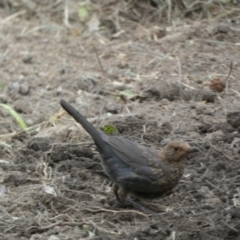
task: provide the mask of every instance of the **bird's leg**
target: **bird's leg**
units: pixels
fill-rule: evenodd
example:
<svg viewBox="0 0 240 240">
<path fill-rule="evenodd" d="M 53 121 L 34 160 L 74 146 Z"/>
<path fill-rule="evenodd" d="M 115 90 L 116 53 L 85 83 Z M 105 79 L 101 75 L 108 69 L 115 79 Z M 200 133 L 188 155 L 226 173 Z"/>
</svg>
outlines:
<svg viewBox="0 0 240 240">
<path fill-rule="evenodd" d="M 116 184 L 114 184 L 112 188 L 115 196 L 116 196 L 116 197 L 118 201 L 122 201 L 127 197 L 128 193 L 128 191 L 121 189 L 119 191 L 119 186 Z"/>
<path fill-rule="evenodd" d="M 113 187 L 113 191 L 117 199 L 117 201 L 114 207 L 118 207 L 123 208 L 129 205 L 134 208 L 141 211 L 148 213 L 148 214 L 152 214 L 153 213 L 149 211 L 143 207 L 139 204 L 128 198 L 126 198 L 129 192 L 123 189 L 118 190 L 120 189 L 119 188 L 117 184 L 114 184 Z"/>
<path fill-rule="evenodd" d="M 125 199 L 128 193 L 129 192 L 122 189 L 119 189 L 119 186 L 116 184 L 114 184 L 112 188 L 115 196 L 116 196 L 117 201 L 114 205 L 114 207 L 124 207 L 125 205 Z"/>
<path fill-rule="evenodd" d="M 120 201 L 120 200 L 118 192 L 119 188 L 117 184 L 114 184 L 112 188 L 115 196 L 116 196 L 117 200 Z"/>
<path fill-rule="evenodd" d="M 119 199 L 119 201 L 124 201 L 128 194 L 128 191 L 121 189 L 118 191 Z"/>
</svg>

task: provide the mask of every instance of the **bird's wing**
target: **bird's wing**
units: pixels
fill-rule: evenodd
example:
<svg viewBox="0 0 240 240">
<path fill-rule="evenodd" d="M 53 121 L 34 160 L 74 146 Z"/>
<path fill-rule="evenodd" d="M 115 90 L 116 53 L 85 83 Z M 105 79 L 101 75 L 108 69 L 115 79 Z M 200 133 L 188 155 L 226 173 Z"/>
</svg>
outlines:
<svg viewBox="0 0 240 240">
<path fill-rule="evenodd" d="M 140 175 L 149 177 L 155 180 L 169 172 L 167 165 L 161 161 L 160 156 L 160 152 L 154 149 L 148 148 L 124 138 L 111 136 L 111 137 L 106 138 L 107 143 L 111 146 L 112 151 L 123 161 L 136 173 Z"/>
</svg>

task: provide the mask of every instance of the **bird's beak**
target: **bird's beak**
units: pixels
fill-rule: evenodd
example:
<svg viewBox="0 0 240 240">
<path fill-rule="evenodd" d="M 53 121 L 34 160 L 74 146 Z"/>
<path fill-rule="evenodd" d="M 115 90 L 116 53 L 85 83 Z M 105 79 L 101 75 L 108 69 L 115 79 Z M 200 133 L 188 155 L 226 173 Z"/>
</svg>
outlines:
<svg viewBox="0 0 240 240">
<path fill-rule="evenodd" d="M 190 147 L 189 152 L 191 153 L 195 152 L 199 152 L 201 150 L 198 148 L 194 147 Z"/>
</svg>

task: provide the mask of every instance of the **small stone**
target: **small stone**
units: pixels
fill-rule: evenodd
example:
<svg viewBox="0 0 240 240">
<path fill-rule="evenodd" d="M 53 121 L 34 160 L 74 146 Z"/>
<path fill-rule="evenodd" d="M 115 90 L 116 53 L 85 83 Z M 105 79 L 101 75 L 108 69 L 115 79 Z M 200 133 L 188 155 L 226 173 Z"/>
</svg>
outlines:
<svg viewBox="0 0 240 240">
<path fill-rule="evenodd" d="M 99 84 L 99 82 L 93 77 L 81 75 L 79 75 L 76 80 L 76 82 L 77 88 L 88 92 L 92 92 Z"/>
<path fill-rule="evenodd" d="M 28 85 L 24 83 L 14 82 L 15 83 L 10 83 L 7 87 L 7 91 L 8 95 L 12 96 L 17 94 L 18 93 L 23 95 L 27 95 L 29 93 L 29 89 L 30 89 Z"/>
<path fill-rule="evenodd" d="M 203 114 L 208 115 L 213 115 L 214 111 L 213 109 L 206 108 L 205 110 L 204 108 Z"/>
<path fill-rule="evenodd" d="M 20 89 L 19 93 L 23 95 L 27 95 L 28 94 L 30 89 L 28 85 L 24 83 L 22 84 L 20 84 Z"/>
<path fill-rule="evenodd" d="M 7 91 L 10 95 L 13 94 L 19 93 L 20 89 L 20 83 L 18 82 L 13 82 L 15 83 L 10 83 L 7 88 Z"/>
<path fill-rule="evenodd" d="M 218 30 L 218 32 L 223 33 L 227 33 L 228 32 L 230 28 L 229 29 L 229 25 L 222 23 L 220 23 L 217 28 Z"/>
<path fill-rule="evenodd" d="M 47 239 L 50 240 L 60 240 L 56 235 L 52 235 Z"/>
<path fill-rule="evenodd" d="M 197 192 L 205 198 L 213 198 L 214 196 L 213 192 L 206 186 L 202 186 Z"/>
<path fill-rule="evenodd" d="M 56 91 L 56 95 L 59 96 L 61 95 L 62 91 L 62 86 L 59 86 Z"/>
<path fill-rule="evenodd" d="M 240 125 L 240 112 L 230 112 L 232 113 L 228 113 L 226 117 L 227 121 L 227 123 L 233 127 L 234 128 L 238 128 Z"/>
<path fill-rule="evenodd" d="M 43 137 L 43 138 L 36 137 L 30 141 L 27 146 L 28 148 L 33 150 L 35 151 L 39 151 L 39 150 L 43 151 L 47 151 L 51 149 L 51 140 L 52 139 L 48 138 Z"/>
<path fill-rule="evenodd" d="M 197 107 L 196 103 L 194 101 L 190 101 L 189 107 L 192 109 L 196 109 Z"/>
<path fill-rule="evenodd" d="M 162 98 L 164 99 L 160 99 L 162 100 L 160 101 L 162 105 L 166 105 L 169 104 L 169 100 L 165 98 Z"/>
<path fill-rule="evenodd" d="M 23 63 L 30 64 L 32 63 L 32 57 L 33 56 L 27 55 L 23 57 L 23 60 L 22 58 Z"/>
<path fill-rule="evenodd" d="M 3 94 L 0 94 L 0 103 L 7 103 L 7 96 Z"/>
</svg>

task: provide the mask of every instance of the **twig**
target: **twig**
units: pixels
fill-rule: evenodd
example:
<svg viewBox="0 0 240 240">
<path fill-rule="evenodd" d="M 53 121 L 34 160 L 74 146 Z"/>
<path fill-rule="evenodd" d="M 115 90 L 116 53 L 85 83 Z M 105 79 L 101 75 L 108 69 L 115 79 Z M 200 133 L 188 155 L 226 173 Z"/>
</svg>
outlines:
<svg viewBox="0 0 240 240">
<path fill-rule="evenodd" d="M 5 141 L 20 134 L 24 133 L 28 134 L 32 133 L 29 131 L 35 131 L 39 132 L 40 131 L 40 127 L 45 124 L 49 122 L 48 121 L 44 121 L 44 122 L 37 124 L 33 126 L 29 127 L 24 130 L 23 130 L 16 132 L 16 131 L 11 133 L 0 135 L 0 142 Z"/>
<path fill-rule="evenodd" d="M 231 60 L 229 71 L 227 76 L 224 81 L 226 85 L 226 91 L 228 94 L 229 82 L 229 78 L 231 74 L 233 66 L 233 62 Z"/>
<path fill-rule="evenodd" d="M 71 28 L 70 24 L 69 23 L 69 13 L 68 4 L 68 0 L 65 0 L 64 16 L 64 20 L 63 21 L 65 25 L 67 28 Z"/>
<path fill-rule="evenodd" d="M 228 45 L 226 44 L 235 45 L 237 44 L 233 42 L 222 41 L 212 40 L 199 38 L 198 40 L 197 38 L 197 41 L 209 43 L 215 44 Z"/>
<path fill-rule="evenodd" d="M 177 64 L 178 68 L 178 82 L 181 83 L 181 76 L 182 78 L 181 74 L 182 76 L 181 69 L 181 64 L 179 59 L 176 55 Z"/>
<path fill-rule="evenodd" d="M 239 231 L 235 228 L 231 226 L 227 223 L 224 221 L 222 221 L 222 223 L 234 231 L 234 232 L 239 233 Z"/>
<path fill-rule="evenodd" d="M 27 13 L 25 12 L 27 11 L 23 10 L 21 11 L 20 11 L 11 15 L 4 19 L 0 22 L 2 24 L 4 24 L 9 21 L 21 15 L 23 15 Z"/>
<path fill-rule="evenodd" d="M 171 235 L 172 239 L 173 240 L 177 239 L 176 238 L 176 232 L 174 230 Z"/>
<path fill-rule="evenodd" d="M 176 55 L 177 64 L 178 68 L 178 83 L 180 91 L 179 93 L 181 98 L 182 93 L 182 89 L 181 82 L 182 84 L 181 79 L 181 74 L 182 76 L 181 71 L 181 64 L 179 59 Z"/>
<path fill-rule="evenodd" d="M 99 226 L 95 223 L 93 221 L 89 220 L 89 224 L 90 224 L 96 229 L 101 232 L 102 232 L 114 235 L 120 235 L 121 233 L 122 232 L 118 232 L 110 231 L 104 228 Z"/>
<path fill-rule="evenodd" d="M 92 142 L 88 141 L 90 142 L 85 142 L 71 143 L 51 143 L 51 146 L 76 146 L 87 145 L 91 145 L 94 143 Z"/>
<path fill-rule="evenodd" d="M 45 29 L 47 27 L 44 25 L 41 25 L 34 27 L 27 31 L 27 28 L 25 28 L 21 31 L 20 36 L 26 36 L 28 34 L 36 32 L 42 29 Z"/>
<path fill-rule="evenodd" d="M 47 226 L 31 226 L 26 229 L 27 232 L 32 231 L 38 230 L 41 231 L 45 231 L 58 225 L 60 225 L 64 222 L 61 221 L 58 221 L 58 222 L 51 224 Z"/>
<path fill-rule="evenodd" d="M 107 115 L 103 115 L 101 118 L 101 120 L 110 119 L 117 119 L 127 117 L 137 117 L 142 115 L 138 113 L 129 113 L 127 114 L 121 114 Z M 88 121 L 92 123 L 97 121 L 98 119 L 98 117 L 96 117 L 88 119 Z"/>
<path fill-rule="evenodd" d="M 0 59 L 0 66 L 1 66 L 4 59 L 7 55 L 9 52 L 8 48 L 2 55 Z"/>
<path fill-rule="evenodd" d="M 101 117 L 103 116 L 102 113 L 103 115 L 103 110 L 106 108 L 107 102 L 105 101 L 102 106 L 98 115 L 98 117 L 96 125 L 97 129 L 99 126 L 100 121 L 101 123 Z"/>
<path fill-rule="evenodd" d="M 96 55 L 98 62 L 99 65 L 101 70 L 104 77 L 106 77 L 106 73 L 104 69 L 100 59 L 99 56 L 98 52 L 95 46 L 93 46 L 94 51 Z"/>
<path fill-rule="evenodd" d="M 167 0 L 168 9 L 167 14 L 167 20 L 169 24 L 171 22 L 172 8 L 172 1 L 171 0 Z"/>
<path fill-rule="evenodd" d="M 125 114 L 120 114 L 106 115 L 102 115 L 101 117 L 101 121 L 108 119 L 111 119 L 109 120 L 114 119 L 112 120 L 116 119 L 128 117 L 139 117 L 143 115 L 139 113 L 127 113 Z M 88 121 L 92 123 L 94 123 L 98 121 L 99 119 L 98 115 L 97 117 L 89 118 Z M 70 121 L 75 121 L 71 119 Z"/>
<path fill-rule="evenodd" d="M 240 97 L 240 93 L 237 91 L 233 89 L 230 89 L 235 93 Z"/>
<path fill-rule="evenodd" d="M 210 143 L 212 148 L 223 155 L 224 156 L 229 160 L 232 161 L 233 159 L 229 157 L 229 156 L 218 149 L 213 145 Z"/>
<path fill-rule="evenodd" d="M 70 189 L 67 189 L 59 188 L 59 190 L 64 191 L 73 192 L 79 194 L 83 194 L 87 195 L 92 196 L 92 193 L 90 193 L 79 191 L 74 190 Z"/>
<path fill-rule="evenodd" d="M 190 86 L 182 82 L 178 82 L 187 88 L 192 89 L 190 90 L 195 90 L 196 88 Z"/>
<path fill-rule="evenodd" d="M 121 211 L 112 210 L 101 208 L 91 209 L 86 208 L 82 209 L 82 210 L 94 213 L 102 212 L 117 213 L 135 213 L 145 217 L 149 217 L 151 215 L 147 215 L 143 213 L 133 210 L 119 210 Z"/>
</svg>

